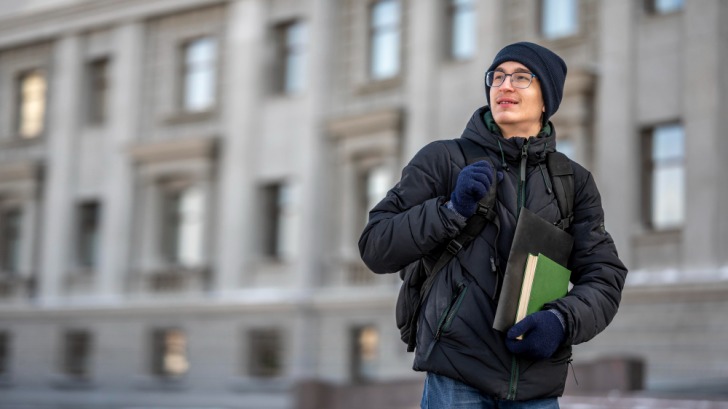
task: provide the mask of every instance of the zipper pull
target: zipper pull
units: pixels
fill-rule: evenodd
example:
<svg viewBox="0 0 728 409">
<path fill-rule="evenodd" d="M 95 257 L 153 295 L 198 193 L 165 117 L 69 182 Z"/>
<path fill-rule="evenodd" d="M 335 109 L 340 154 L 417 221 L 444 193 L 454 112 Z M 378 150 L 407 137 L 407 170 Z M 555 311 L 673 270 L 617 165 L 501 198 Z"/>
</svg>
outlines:
<svg viewBox="0 0 728 409">
<path fill-rule="evenodd" d="M 528 153 L 528 143 L 527 143 L 522 146 L 521 162 L 520 171 L 520 179 L 521 183 L 525 182 L 526 176 L 526 165 Z"/>
<path fill-rule="evenodd" d="M 572 362 L 573 362 L 573 359 L 568 359 L 567 364 L 567 365 L 571 367 L 572 375 L 574 379 L 576 386 L 578 386 L 579 385 L 574 366 Z"/>
<path fill-rule="evenodd" d="M 492 298 L 497 301 L 499 298 L 500 276 L 500 275 L 497 270 L 496 264 L 493 256 L 490 257 L 491 270 L 495 277 L 494 283 L 494 287 L 492 293 L 493 294 Z"/>
</svg>

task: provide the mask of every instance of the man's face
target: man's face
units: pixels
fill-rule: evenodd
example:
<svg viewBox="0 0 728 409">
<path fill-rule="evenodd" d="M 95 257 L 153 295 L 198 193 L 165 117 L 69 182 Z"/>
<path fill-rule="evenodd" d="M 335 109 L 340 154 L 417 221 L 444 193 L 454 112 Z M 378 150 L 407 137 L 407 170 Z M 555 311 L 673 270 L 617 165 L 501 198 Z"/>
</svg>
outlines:
<svg viewBox="0 0 728 409">
<path fill-rule="evenodd" d="M 501 127 L 514 127 L 521 128 L 536 127 L 541 130 L 541 118 L 545 110 L 539 79 L 534 77 L 528 88 L 523 89 L 512 87 L 511 76 L 507 76 L 504 82 L 498 87 L 490 87 L 490 105 L 494 120 Z M 518 72 L 531 73 L 531 71 L 519 62 L 509 61 L 499 65 L 493 70 L 511 74 Z"/>
</svg>

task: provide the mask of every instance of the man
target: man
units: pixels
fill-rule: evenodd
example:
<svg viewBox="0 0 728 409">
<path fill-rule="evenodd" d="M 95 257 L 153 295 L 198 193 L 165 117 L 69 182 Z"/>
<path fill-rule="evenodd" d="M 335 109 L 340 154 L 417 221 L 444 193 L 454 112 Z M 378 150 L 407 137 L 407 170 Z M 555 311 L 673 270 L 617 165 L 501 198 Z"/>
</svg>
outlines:
<svg viewBox="0 0 728 409">
<path fill-rule="evenodd" d="M 590 340 L 610 323 L 617 311 L 627 271 L 618 257 L 613 240 L 604 228 L 604 216 L 599 193 L 590 173 L 572 160 L 575 198 L 573 220 L 566 230 L 575 239 L 568 265 L 573 286 L 568 294 L 527 317 L 504 333 L 492 329 L 499 288 L 508 258 L 520 209 L 526 207 L 550 223 L 562 219 L 555 197 L 548 185 L 545 167 L 546 154 L 556 149 L 556 132 L 549 119 L 557 110 L 561 101 L 567 68 L 563 60 L 550 50 L 532 43 L 522 42 L 506 46 L 497 55 L 485 74 L 485 88 L 488 104 L 474 113 L 461 137 L 480 145 L 490 161 L 479 161 L 467 166 L 462 155 L 451 155 L 453 141 L 436 141 L 424 147 L 403 170 L 401 180 L 370 213 L 369 221 L 358 243 L 362 258 L 371 270 L 378 273 L 392 273 L 423 257 L 430 257 L 458 234 L 475 211 L 477 204 L 497 178 L 496 222 L 490 223 L 437 274 L 420 316 L 414 369 L 427 372 L 422 401 L 422 408 L 558 408 L 557 397 L 562 395 L 573 345 Z"/>
</svg>

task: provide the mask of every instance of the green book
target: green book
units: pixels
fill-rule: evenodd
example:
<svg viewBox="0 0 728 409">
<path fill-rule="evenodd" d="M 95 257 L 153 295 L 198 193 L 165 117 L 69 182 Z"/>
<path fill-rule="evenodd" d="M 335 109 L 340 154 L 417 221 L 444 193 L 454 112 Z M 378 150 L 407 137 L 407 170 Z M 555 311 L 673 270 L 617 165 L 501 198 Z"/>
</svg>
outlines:
<svg viewBox="0 0 728 409">
<path fill-rule="evenodd" d="M 560 298 L 567 294 L 570 277 L 570 270 L 555 262 L 539 252 L 538 257 L 532 254 L 528 254 L 523 276 L 523 281 L 520 294 L 515 322 L 518 322 L 526 316 L 542 309 L 545 304 Z"/>
<path fill-rule="evenodd" d="M 569 234 L 524 207 L 521 211 L 518 220 L 504 275 L 496 312 L 494 319 L 493 328 L 502 332 L 506 332 L 513 326 L 517 311 L 528 254 L 544 254 L 551 260 L 563 266 L 567 265 L 573 246 L 573 237 Z M 568 275 L 564 282 L 568 284 Z M 567 288 L 567 284 L 562 288 Z"/>
</svg>

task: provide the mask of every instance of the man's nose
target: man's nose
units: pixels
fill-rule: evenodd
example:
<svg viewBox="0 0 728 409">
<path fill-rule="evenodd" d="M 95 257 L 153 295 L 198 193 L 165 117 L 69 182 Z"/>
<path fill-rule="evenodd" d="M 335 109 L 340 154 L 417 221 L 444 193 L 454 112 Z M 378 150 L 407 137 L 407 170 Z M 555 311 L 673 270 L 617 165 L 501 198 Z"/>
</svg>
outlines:
<svg viewBox="0 0 728 409">
<path fill-rule="evenodd" d="M 501 89 L 505 88 L 507 89 L 511 89 L 515 88 L 512 86 L 511 78 L 512 80 L 512 75 L 507 75 L 500 86 Z"/>
</svg>

